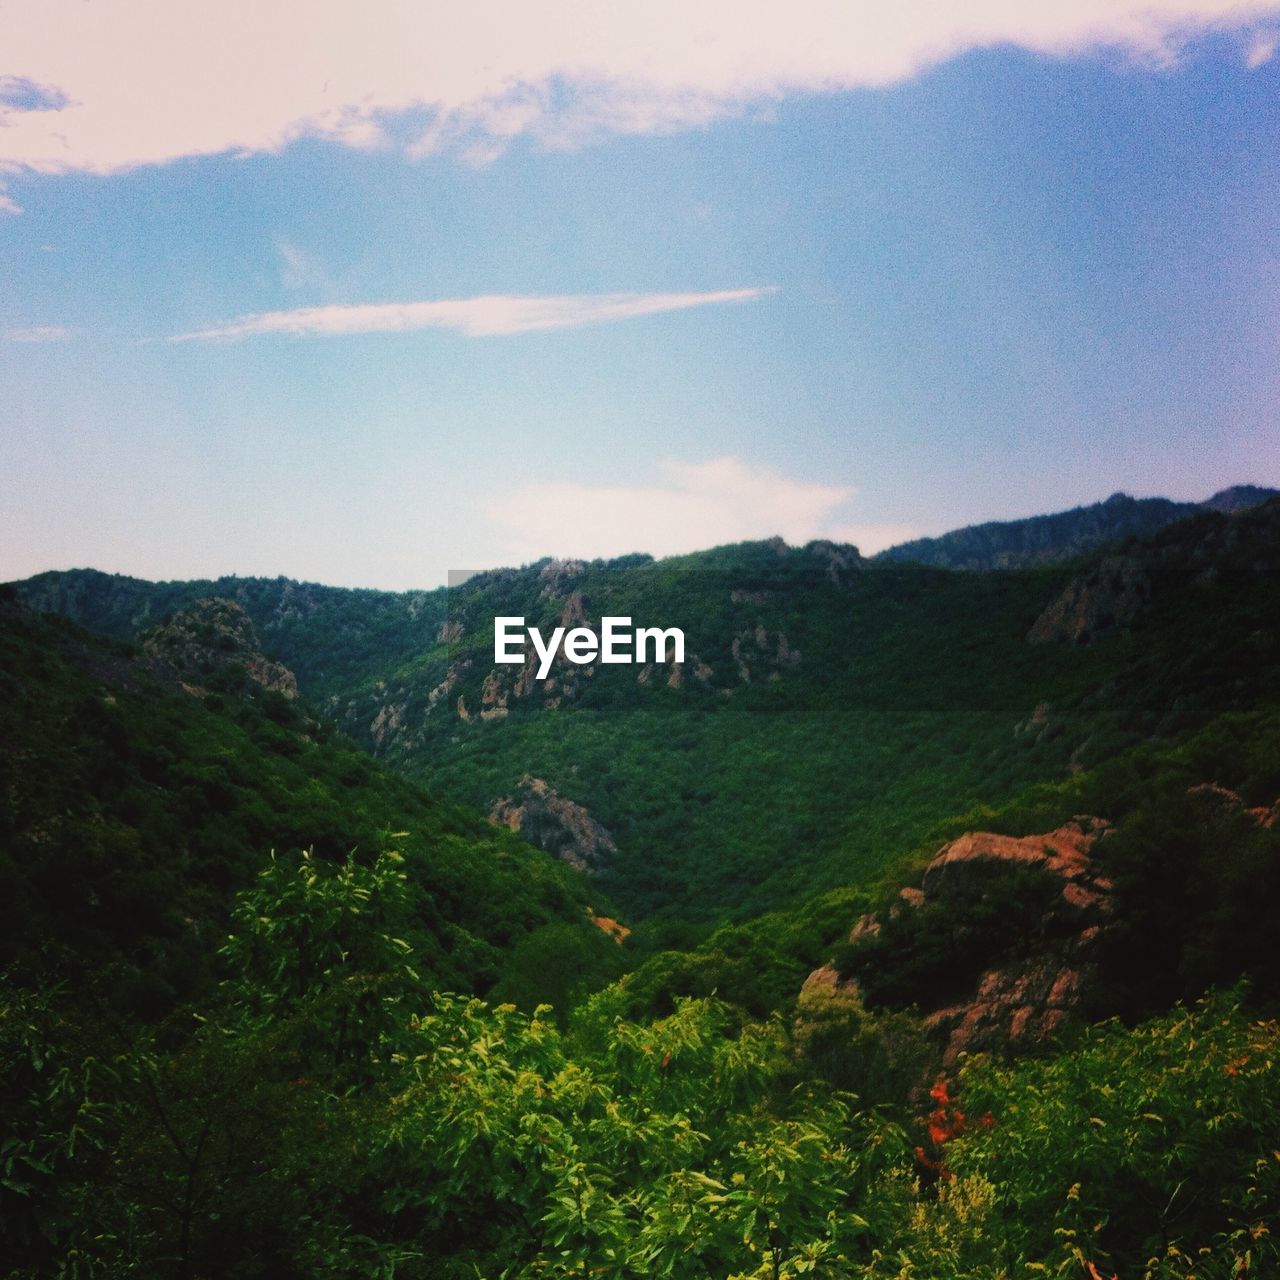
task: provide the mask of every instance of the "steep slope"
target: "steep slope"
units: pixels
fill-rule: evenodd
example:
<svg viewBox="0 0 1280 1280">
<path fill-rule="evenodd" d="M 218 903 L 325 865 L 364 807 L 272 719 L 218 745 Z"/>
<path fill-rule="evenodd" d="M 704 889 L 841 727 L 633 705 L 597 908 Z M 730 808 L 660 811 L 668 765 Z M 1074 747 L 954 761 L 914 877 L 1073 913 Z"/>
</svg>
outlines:
<svg viewBox="0 0 1280 1280">
<path fill-rule="evenodd" d="M 640 556 L 610 563 L 551 562 L 479 575 L 451 591 L 404 598 L 255 581 L 219 585 L 247 609 L 270 656 L 287 664 L 342 728 L 395 769 L 507 821 L 528 811 L 530 832 L 558 851 L 572 850 L 564 823 L 541 820 L 554 809 L 594 836 L 586 862 L 629 920 L 661 915 L 668 925 L 748 917 L 801 894 L 867 880 L 951 813 L 1005 802 L 1030 783 L 1060 779 L 1148 739 L 1173 743 L 1225 710 L 1247 709 L 1270 696 L 1277 675 L 1275 546 L 1280 510 L 1275 502 L 1229 517 L 1208 510 L 1116 552 L 1128 567 L 1106 599 L 1091 574 L 1110 580 L 1107 560 L 989 574 L 959 574 L 919 565 L 864 561 L 851 546 L 756 543 L 658 562 Z M 493 618 L 521 615 L 545 630 L 620 614 L 642 625 L 683 626 L 689 647 L 684 664 L 574 665 L 560 656 L 544 681 L 530 667 L 493 661 Z M 44 579 L 21 587 L 27 598 L 59 598 L 118 626 L 146 589 L 108 579 L 106 601 L 85 602 L 75 581 Z M 316 602 L 303 624 L 283 619 L 280 604 L 292 591 Z M 347 623 L 364 602 L 377 622 L 362 631 Z M 324 641 L 330 630 L 343 662 L 326 664 Z M 530 808 L 522 798 L 531 780 L 544 798 Z"/>
<path fill-rule="evenodd" d="M 484 992 L 498 983 L 529 997 L 563 993 L 539 982 L 536 937 L 543 930 L 550 948 L 558 937 L 588 982 L 598 960 L 611 975 L 616 947 L 588 920 L 589 909 L 607 906 L 571 869 L 453 804 L 439 802 L 357 750 L 286 696 L 292 677 L 281 668 L 254 669 L 252 650 L 221 647 L 216 637 L 244 636 L 244 617 L 225 603 L 182 616 L 147 636 L 142 650 L 100 640 L 59 619 L 41 618 L 10 602 L 0 604 L 0 966 L 43 986 L 60 979 L 127 1014 L 155 1015 L 209 986 L 233 893 L 249 884 L 274 848 L 280 855 L 311 846 L 320 860 L 337 861 L 353 850 L 366 859 L 393 843 L 404 854 L 415 894 L 414 953 L 423 972 L 445 987 Z M 191 683 L 191 629 L 209 625 L 211 615 L 229 623 L 202 652 L 201 687 Z"/>
</svg>

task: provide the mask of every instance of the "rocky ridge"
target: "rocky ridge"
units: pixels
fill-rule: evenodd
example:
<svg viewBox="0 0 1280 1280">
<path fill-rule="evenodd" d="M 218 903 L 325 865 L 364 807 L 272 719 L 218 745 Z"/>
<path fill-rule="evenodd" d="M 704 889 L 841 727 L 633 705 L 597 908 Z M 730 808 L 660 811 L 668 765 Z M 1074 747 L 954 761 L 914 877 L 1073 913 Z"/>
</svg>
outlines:
<svg viewBox="0 0 1280 1280">
<path fill-rule="evenodd" d="M 494 802 L 489 811 L 489 820 L 516 832 L 531 843 L 560 858 L 580 871 L 594 873 L 602 869 L 617 851 L 613 836 L 584 807 L 562 796 L 544 779 L 524 775 L 519 781 L 514 792 Z"/>
<path fill-rule="evenodd" d="M 228 599 L 212 597 L 199 600 L 187 608 L 179 610 L 164 622 L 144 632 L 141 638 L 143 653 L 153 662 L 174 672 L 192 694 L 204 694 L 206 684 L 239 668 L 251 682 L 291 700 L 298 697 L 298 685 L 294 674 L 282 664 L 271 660 L 263 654 L 252 621 L 240 605 Z"/>
</svg>

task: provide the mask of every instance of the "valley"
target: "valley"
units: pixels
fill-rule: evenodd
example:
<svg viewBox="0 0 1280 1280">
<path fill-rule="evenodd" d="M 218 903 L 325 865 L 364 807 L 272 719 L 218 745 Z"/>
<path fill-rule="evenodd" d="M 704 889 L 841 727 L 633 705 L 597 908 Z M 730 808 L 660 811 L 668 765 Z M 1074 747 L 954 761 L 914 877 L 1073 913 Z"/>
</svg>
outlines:
<svg viewBox="0 0 1280 1280">
<path fill-rule="evenodd" d="M 1158 527 L 1018 568 L 960 569 L 861 554 L 846 544 L 744 543 L 666 560 L 544 561 L 424 593 L 353 591 L 269 578 L 156 584 L 89 571 L 50 573 L 6 587 L 0 605 L 4 1021 L 9 1174 L 0 1202 L 14 1276 L 69 1276 L 68 1249 L 121 1276 L 140 1259 L 172 1275 L 846 1275 L 1005 1280 L 1008 1263 L 1128 1273 L 1168 1239 L 1160 1277 L 1266 1275 L 1278 1182 L 1267 1153 L 1280 1103 L 1274 1060 L 1280 914 L 1280 499 L 1231 510 L 1197 509 Z M 520 618 L 546 638 L 626 617 L 681 627 L 687 649 L 628 664 L 549 648 L 498 661 L 493 619 Z M 1071 1185 L 1091 1200 L 1086 1244 Z"/>
</svg>

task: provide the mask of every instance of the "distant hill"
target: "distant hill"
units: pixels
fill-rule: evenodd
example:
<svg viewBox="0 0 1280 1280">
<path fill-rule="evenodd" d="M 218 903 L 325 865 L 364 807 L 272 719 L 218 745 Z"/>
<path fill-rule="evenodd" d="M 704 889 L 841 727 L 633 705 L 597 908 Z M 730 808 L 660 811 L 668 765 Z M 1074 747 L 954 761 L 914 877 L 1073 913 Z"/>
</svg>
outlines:
<svg viewBox="0 0 1280 1280">
<path fill-rule="evenodd" d="M 874 558 L 879 561 L 898 563 L 909 562 L 956 569 L 983 570 L 1017 568 L 1069 559 L 1124 538 L 1150 533 L 1205 509 L 1231 514 L 1258 505 L 1280 491 L 1245 484 L 1223 490 L 1201 503 L 1177 502 L 1162 498 L 1137 499 L 1118 492 L 1105 501 L 1052 514 L 1011 521 L 991 522 L 963 528 L 934 538 L 918 539 L 889 548 Z"/>
<path fill-rule="evenodd" d="M 400 592 L 328 587 L 279 577 L 154 582 L 86 569 L 39 574 L 16 585 L 20 598 L 32 611 L 57 613 L 98 634 L 114 639 L 129 639 L 203 599 L 226 599 L 240 606 L 251 621 L 267 653 L 295 673 L 305 696 L 315 702 L 348 687 L 385 662 L 407 661 L 431 644 L 445 619 L 446 597 L 444 590 Z"/>
</svg>

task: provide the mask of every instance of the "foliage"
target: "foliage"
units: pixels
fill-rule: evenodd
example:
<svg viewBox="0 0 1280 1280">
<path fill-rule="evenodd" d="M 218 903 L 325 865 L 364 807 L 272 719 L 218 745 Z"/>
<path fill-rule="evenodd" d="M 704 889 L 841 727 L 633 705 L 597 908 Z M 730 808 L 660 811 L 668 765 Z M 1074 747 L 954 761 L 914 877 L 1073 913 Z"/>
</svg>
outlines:
<svg viewBox="0 0 1280 1280">
<path fill-rule="evenodd" d="M 1001 1068 L 979 1059 L 963 1074 L 962 1089 L 970 1113 L 990 1113 L 994 1124 L 974 1127 L 948 1151 L 948 1162 L 957 1175 L 983 1178 L 992 1189 L 991 1212 L 1010 1271 L 1034 1260 L 1053 1271 L 1092 1263 L 1101 1271 L 1166 1278 L 1261 1276 L 1280 1268 L 1280 1251 L 1271 1233 L 1280 1209 L 1280 1157 L 1274 1139 L 1280 1128 L 1280 1030 L 1274 1021 L 1251 1021 L 1234 1000 L 1222 997 L 1173 1013 L 1130 1032 L 1113 1023 L 1090 1031 L 1076 1048 L 1058 1058 Z"/>
<path fill-rule="evenodd" d="M 0 605 L 0 963 L 34 986 L 63 980 L 78 1000 L 108 1020 L 161 1019 L 183 1001 L 201 997 L 215 980 L 215 952 L 224 938 L 234 892 L 251 884 L 271 847 L 283 858 L 312 847 L 314 874 L 370 860 L 392 830 L 404 861 L 409 900 L 401 936 L 413 945 L 416 966 L 436 984 L 484 993 L 503 980 L 529 1008 L 563 988 L 545 947 L 540 956 L 515 957 L 520 941 L 554 924 L 579 965 L 583 989 L 601 986 L 620 971 L 622 954 L 590 923 L 587 908 L 608 906 L 577 873 L 459 807 L 430 796 L 369 758 L 303 710 L 270 698 L 249 703 L 231 694 L 201 699 L 165 681 L 136 658 L 63 623 Z"/>
<path fill-rule="evenodd" d="M 760 1280 L 1010 1280 L 1038 1275 L 1228 1280 L 1275 1273 L 1280 1184 L 1276 1000 L 1280 848 L 1269 810 L 1280 793 L 1275 597 L 1256 521 L 1207 519 L 1151 543 L 1154 606 L 1130 631 L 1078 649 L 1027 646 L 1024 634 L 1067 570 L 965 576 L 917 568 L 840 569 L 841 549 L 749 545 L 666 563 L 537 567 L 476 578 L 448 611 L 473 625 L 446 642 L 443 594 L 343 593 L 276 580 L 160 585 L 58 575 L 38 585 L 50 600 L 123 637 L 212 586 L 238 599 L 306 687 L 361 732 L 389 705 L 412 730 L 375 745 L 399 768 L 482 805 L 531 769 L 604 820 L 621 850 L 611 873 L 639 942 L 620 947 L 590 923 L 602 887 L 396 774 L 299 705 L 249 689 L 234 673 L 199 697 L 167 680 L 130 650 L 0 603 L 0 1273 L 7 1280 L 187 1278 L 692 1276 Z M 914 1013 L 1049 922 L 1043 879 L 1016 873 L 886 927 L 876 945 L 847 957 L 866 995 L 794 996 L 860 913 L 891 900 L 943 840 L 973 827 L 1027 835 L 1081 812 L 1118 825 L 1095 849 L 1115 884 L 1096 1013 L 1125 1015 L 1027 1062 L 969 1061 L 955 1079 L 939 1078 L 938 1048 Z M 595 611 L 696 619 L 706 683 L 602 672 L 561 703 L 463 722 L 435 691 L 453 661 L 472 660 L 454 694 L 480 697 L 485 611 L 559 614 L 565 602 L 543 593 L 566 573 Z M 782 628 L 800 656 L 739 679 L 732 643 L 760 627 L 776 660 Z M 1251 991 L 1168 1012 L 1171 1003 L 1244 975 Z"/>
<path fill-rule="evenodd" d="M 10 1074 L 8 1115 L 60 1163 L 38 1194 L 0 1200 L 6 1244 L 30 1223 L 32 1203 L 55 1228 L 21 1256 L 24 1276 L 232 1276 L 542 1277 L 611 1276 L 993 1280 L 1014 1275 L 1140 1273 L 1159 1280 L 1266 1275 L 1280 1261 L 1269 1233 L 1280 1206 L 1280 1163 L 1273 1149 L 1280 1113 L 1279 1029 L 1223 997 L 1131 1030 L 1108 1023 L 1056 1057 L 1007 1067 L 976 1059 L 962 1070 L 957 1097 L 940 1081 L 927 1137 L 817 1079 L 796 1083 L 795 1048 L 780 1017 L 747 1023 L 714 1000 L 680 1000 L 670 1016 L 646 1023 L 619 1018 L 614 991 L 592 998 L 566 1033 L 544 1007 L 530 1015 L 468 997 L 427 993 L 392 934 L 409 905 L 397 859 L 319 871 L 308 858 L 273 864 L 241 898 L 225 953 L 228 981 L 181 1042 L 167 1047 L 145 1034 L 110 1063 L 87 1110 L 78 1087 L 64 1100 L 29 1071 Z M 29 1046 L 30 1007 L 0 1023 L 5 1045 Z M 356 1057 L 331 1034 L 338 1009 Z M 352 985 L 379 998 L 343 1002 Z"/>
</svg>

